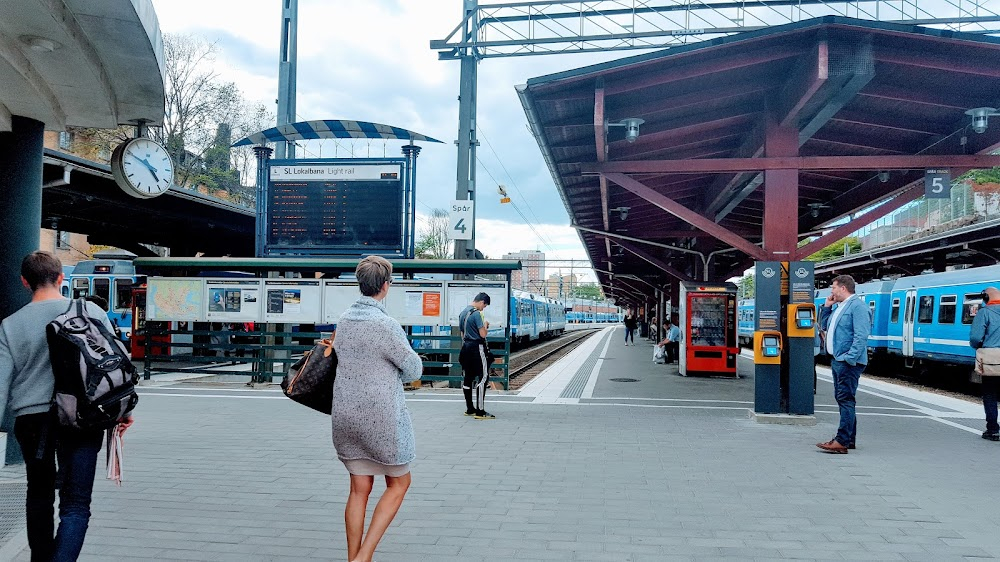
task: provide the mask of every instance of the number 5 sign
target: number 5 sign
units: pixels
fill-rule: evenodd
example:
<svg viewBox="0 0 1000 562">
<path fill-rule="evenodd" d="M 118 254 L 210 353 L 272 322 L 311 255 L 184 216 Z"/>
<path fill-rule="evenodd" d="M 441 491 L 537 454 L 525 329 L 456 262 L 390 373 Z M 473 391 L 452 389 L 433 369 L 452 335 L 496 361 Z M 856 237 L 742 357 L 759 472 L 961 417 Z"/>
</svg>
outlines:
<svg viewBox="0 0 1000 562">
<path fill-rule="evenodd" d="M 927 169 L 925 172 L 925 197 L 929 199 L 933 198 L 950 199 L 951 178 L 949 169 Z"/>
<path fill-rule="evenodd" d="M 451 204 L 449 212 L 450 222 L 449 233 L 449 237 L 454 240 L 473 240 L 474 202 L 469 200 L 454 200 Z"/>
</svg>

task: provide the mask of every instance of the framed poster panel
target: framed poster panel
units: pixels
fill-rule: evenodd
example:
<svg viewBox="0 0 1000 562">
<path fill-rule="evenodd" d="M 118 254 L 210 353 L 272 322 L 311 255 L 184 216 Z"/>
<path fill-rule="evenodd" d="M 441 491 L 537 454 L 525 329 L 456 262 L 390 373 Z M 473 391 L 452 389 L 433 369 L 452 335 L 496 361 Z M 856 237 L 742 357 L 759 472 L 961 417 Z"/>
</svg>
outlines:
<svg viewBox="0 0 1000 562">
<path fill-rule="evenodd" d="M 448 325 L 458 326 L 459 315 L 480 291 L 490 295 L 491 303 L 485 310 L 485 316 L 490 325 L 490 331 L 499 328 L 505 328 L 508 324 L 509 314 L 508 287 L 506 282 L 484 281 L 446 281 L 446 295 L 447 317 Z"/>
<path fill-rule="evenodd" d="M 206 316 L 208 321 L 217 322 L 259 322 L 263 319 L 262 310 L 262 302 L 263 296 L 261 279 L 238 279 L 225 278 L 221 279 L 205 279 L 205 300 L 207 308 Z"/>
<path fill-rule="evenodd" d="M 322 292 L 321 287 L 322 279 L 290 279 L 273 278 L 264 280 L 264 322 L 303 324 L 312 324 L 319 323 L 322 318 Z"/>
<path fill-rule="evenodd" d="M 323 323 L 332 324 L 337 323 L 341 314 L 361 297 L 358 282 L 355 280 L 323 280 Z"/>
<path fill-rule="evenodd" d="M 386 299 L 386 307 L 388 314 L 404 325 L 419 326 L 435 326 L 443 324 L 444 286 L 443 281 L 425 281 L 401 280 L 394 281 Z"/>
<path fill-rule="evenodd" d="M 206 321 L 206 315 L 204 279 L 200 278 L 168 277 L 147 277 L 146 320 L 159 321 Z"/>
</svg>

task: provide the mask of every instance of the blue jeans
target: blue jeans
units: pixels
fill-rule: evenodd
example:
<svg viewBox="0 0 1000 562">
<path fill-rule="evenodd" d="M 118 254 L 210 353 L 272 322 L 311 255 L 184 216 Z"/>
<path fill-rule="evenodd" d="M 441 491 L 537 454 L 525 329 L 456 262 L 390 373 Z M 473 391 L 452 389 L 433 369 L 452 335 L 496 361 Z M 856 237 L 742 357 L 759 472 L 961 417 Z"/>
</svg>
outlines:
<svg viewBox="0 0 1000 562">
<path fill-rule="evenodd" d="M 857 364 L 852 366 L 842 361 L 832 360 L 831 364 L 836 400 L 838 404 L 840 413 L 840 422 L 836 439 L 840 444 L 846 447 L 854 444 L 856 440 L 857 427 L 856 416 L 856 395 L 860 377 L 865 368 L 865 364 Z"/>
<path fill-rule="evenodd" d="M 989 433 L 1000 433 L 1000 425 L 998 425 L 998 391 L 1000 391 L 1000 377 L 992 376 L 983 376 L 982 381 L 983 401 L 987 424 L 986 431 Z"/>
<path fill-rule="evenodd" d="M 32 562 L 75 561 L 81 552 L 91 513 L 90 506 L 98 455 L 102 441 L 102 431 L 82 432 L 58 425 L 49 412 L 19 416 L 15 420 L 14 433 L 25 457 L 27 481 L 26 518 L 28 539 Z M 57 459 L 61 478 L 59 510 L 60 521 L 57 534 L 53 537 L 53 516 L 55 496 Z"/>
<path fill-rule="evenodd" d="M 634 343 L 634 329 L 631 329 L 627 327 L 625 329 L 625 342 L 628 343 L 630 339 L 631 338 L 633 345 Z"/>
</svg>

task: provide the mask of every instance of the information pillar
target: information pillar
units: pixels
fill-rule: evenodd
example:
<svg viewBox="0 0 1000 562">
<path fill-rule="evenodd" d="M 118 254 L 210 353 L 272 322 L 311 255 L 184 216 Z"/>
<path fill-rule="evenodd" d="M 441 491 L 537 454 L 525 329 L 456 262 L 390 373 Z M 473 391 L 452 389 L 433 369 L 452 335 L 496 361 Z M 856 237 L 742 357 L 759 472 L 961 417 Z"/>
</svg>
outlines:
<svg viewBox="0 0 1000 562">
<path fill-rule="evenodd" d="M 814 411 L 814 388 L 815 360 L 814 353 L 816 314 L 814 302 L 814 271 L 812 262 L 757 262 L 755 270 L 754 357 L 755 367 L 755 412 L 762 414 L 812 415 Z"/>
<path fill-rule="evenodd" d="M 754 309 L 754 357 L 755 391 L 754 412 L 762 414 L 773 414 L 782 413 L 781 368 L 782 353 L 781 316 L 782 307 L 780 298 L 781 292 L 781 262 L 756 262 L 754 282 L 755 294 Z"/>
</svg>

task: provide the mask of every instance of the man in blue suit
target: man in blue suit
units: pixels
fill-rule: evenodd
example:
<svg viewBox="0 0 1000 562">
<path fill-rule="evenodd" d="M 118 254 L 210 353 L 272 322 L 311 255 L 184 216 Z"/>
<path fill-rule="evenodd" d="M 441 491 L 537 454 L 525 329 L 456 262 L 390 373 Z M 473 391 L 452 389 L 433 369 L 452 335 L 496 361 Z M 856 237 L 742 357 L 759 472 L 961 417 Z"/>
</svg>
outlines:
<svg viewBox="0 0 1000 562">
<path fill-rule="evenodd" d="M 835 395 L 840 411 L 840 423 L 836 437 L 828 442 L 818 443 L 817 447 L 826 452 L 836 454 L 847 454 L 849 449 L 855 448 L 856 432 L 856 394 L 860 377 L 868 362 L 867 343 L 872 324 L 869 310 L 863 300 L 855 295 L 856 281 L 849 275 L 841 275 L 832 280 L 831 291 L 820 311 L 820 325 L 826 332 L 826 352 L 830 355 Z"/>
</svg>

